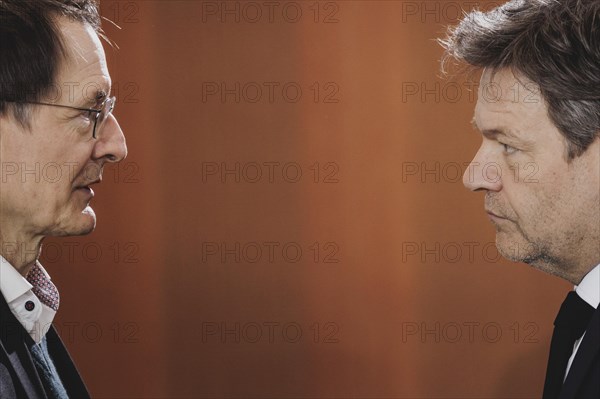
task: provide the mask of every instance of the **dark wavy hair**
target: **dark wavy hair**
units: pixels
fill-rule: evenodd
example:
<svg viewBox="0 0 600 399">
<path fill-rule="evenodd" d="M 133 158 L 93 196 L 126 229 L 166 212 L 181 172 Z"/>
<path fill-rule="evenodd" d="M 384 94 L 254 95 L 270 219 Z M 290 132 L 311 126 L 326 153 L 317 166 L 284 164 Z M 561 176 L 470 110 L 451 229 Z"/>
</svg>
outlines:
<svg viewBox="0 0 600 399">
<path fill-rule="evenodd" d="M 446 38 L 438 40 L 446 51 L 442 60 L 442 71 L 446 73 L 449 62 L 453 60 L 455 64 L 466 65 L 468 69 L 490 68 L 493 72 L 503 68 L 510 68 L 516 76 L 523 76 L 539 86 L 540 92 L 547 104 L 549 117 L 566 139 L 569 160 L 583 154 L 600 133 L 600 0 L 513 0 L 488 12 L 474 11 L 466 15 L 458 25 L 449 29 Z"/>
<path fill-rule="evenodd" d="M 89 23 L 100 36 L 104 37 L 101 28 L 101 21 L 96 0 L 0 0 L 0 115 L 11 112 L 17 121 L 27 127 L 29 123 L 28 105 L 23 103 L 40 101 L 52 88 L 61 61 L 67 55 L 62 36 L 56 25 L 56 17 L 65 17 L 83 23 Z"/>
</svg>

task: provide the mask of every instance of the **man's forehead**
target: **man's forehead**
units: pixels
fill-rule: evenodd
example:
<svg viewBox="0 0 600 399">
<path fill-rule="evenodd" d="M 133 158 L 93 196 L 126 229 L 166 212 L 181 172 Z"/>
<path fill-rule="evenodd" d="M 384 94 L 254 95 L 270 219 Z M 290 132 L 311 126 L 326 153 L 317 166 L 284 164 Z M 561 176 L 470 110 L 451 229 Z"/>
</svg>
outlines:
<svg viewBox="0 0 600 399">
<path fill-rule="evenodd" d="M 540 96 L 529 102 L 508 101 L 500 102 L 482 101 L 478 98 L 472 123 L 476 130 L 480 132 L 483 137 L 493 140 L 509 140 L 505 143 L 518 146 L 521 150 L 532 151 L 542 151 L 546 149 L 552 149 L 556 154 L 567 149 L 566 140 L 549 116 L 547 106 L 544 99 Z M 560 151 L 556 149 L 556 143 L 561 143 L 562 147 Z"/>
<path fill-rule="evenodd" d="M 510 104 L 520 103 L 524 105 L 538 104 L 543 102 L 538 85 L 519 73 L 515 75 L 510 68 L 495 69 L 485 68 L 481 76 L 478 91 L 478 102 L 482 102 L 494 104 L 498 107 L 507 106 Z"/>
<path fill-rule="evenodd" d="M 97 34 L 90 25 L 69 20 L 65 18 L 60 18 L 58 24 L 62 34 L 67 57 L 62 64 L 58 75 L 57 82 L 61 90 L 70 88 L 68 101 L 80 101 L 84 98 L 86 102 L 92 103 L 98 98 L 109 94 L 111 83 L 104 50 Z M 63 99 L 67 93 L 63 92 Z"/>
<path fill-rule="evenodd" d="M 486 69 L 482 75 L 476 104 L 474 121 L 479 130 L 496 128 L 501 125 L 525 128 L 529 128 L 538 123 L 547 119 L 547 108 L 537 85 L 522 76 L 515 77 L 510 69 L 506 68 L 495 71 Z"/>
<path fill-rule="evenodd" d="M 504 118 L 500 115 L 490 117 L 489 114 L 483 116 L 476 112 L 471 121 L 473 128 L 483 134 L 483 136 L 490 138 L 494 138 L 498 136 L 503 136 L 515 139 L 523 139 L 525 135 L 522 130 L 523 126 L 520 125 L 517 120 Z M 510 118 L 511 117 L 506 114 L 502 116 Z"/>
</svg>

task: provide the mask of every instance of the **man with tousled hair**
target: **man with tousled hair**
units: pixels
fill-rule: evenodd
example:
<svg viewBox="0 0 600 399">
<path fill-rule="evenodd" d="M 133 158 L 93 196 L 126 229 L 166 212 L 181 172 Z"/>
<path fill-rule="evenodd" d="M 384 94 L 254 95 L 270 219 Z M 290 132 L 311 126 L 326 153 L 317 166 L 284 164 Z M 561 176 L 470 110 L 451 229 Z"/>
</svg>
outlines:
<svg viewBox="0 0 600 399">
<path fill-rule="evenodd" d="M 470 13 L 440 41 L 445 48 L 444 68 L 454 62 L 470 71 L 482 70 L 473 124 L 482 134 L 482 144 L 463 179 L 466 188 L 485 193 L 485 210 L 496 230 L 496 247 L 505 258 L 529 264 L 542 271 L 564 279 L 575 286 L 563 303 L 555 320 L 542 398 L 600 398 L 600 212 L 600 0 L 521 0 L 509 2 L 486 13 L 475 11 Z"/>
<path fill-rule="evenodd" d="M 94 0 L 0 0 L 0 160 L 3 172 L 0 193 L 0 399 L 21 398 L 88 398 L 89 394 L 75 366 L 52 324 L 59 305 L 59 294 L 48 273 L 38 260 L 46 236 L 68 236 L 89 234 L 96 227 L 96 217 L 89 203 L 95 194 L 89 185 L 101 182 L 103 167 L 108 162 L 119 162 L 127 156 L 126 140 L 113 114 L 116 98 L 110 95 L 111 83 L 100 38 L 102 34 L 97 6 Z M 58 178 L 36 175 L 30 172 L 41 169 L 48 165 L 58 169 Z"/>
</svg>

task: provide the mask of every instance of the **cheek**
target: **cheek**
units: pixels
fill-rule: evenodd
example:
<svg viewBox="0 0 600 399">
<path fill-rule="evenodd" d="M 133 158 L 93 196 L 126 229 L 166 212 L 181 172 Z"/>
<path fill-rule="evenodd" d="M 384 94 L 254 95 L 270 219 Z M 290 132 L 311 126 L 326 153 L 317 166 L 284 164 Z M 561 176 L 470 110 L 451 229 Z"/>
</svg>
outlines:
<svg viewBox="0 0 600 399">
<path fill-rule="evenodd" d="M 43 181 L 32 186 L 29 191 L 31 196 L 30 207 L 33 212 L 39 213 L 39 218 L 52 218 L 58 213 L 60 213 L 63 208 L 67 206 L 70 201 L 70 192 L 63 181 L 53 182 L 47 181 Z"/>
<path fill-rule="evenodd" d="M 63 185 L 49 183 L 42 180 L 36 183 L 34 175 L 30 175 L 24 183 L 16 185 L 2 184 L 2 193 L 1 197 L 2 211 L 10 215 L 16 220 L 22 220 L 28 225 L 36 229 L 44 229 L 55 224 L 58 219 L 60 219 L 62 214 L 72 213 L 71 209 L 75 209 L 74 200 L 70 194 Z"/>
<path fill-rule="evenodd" d="M 524 230 L 532 233 L 536 232 L 542 234 L 551 236 L 566 228 L 570 225 L 575 222 L 578 208 L 581 209 L 577 203 L 580 199 L 573 190 L 572 182 L 566 176 L 558 179 L 552 178 L 545 181 L 541 179 L 538 183 L 529 183 L 527 187 L 523 187 L 522 195 L 518 197 L 517 202 L 522 211 L 518 210 L 519 214 L 519 223 Z"/>
<path fill-rule="evenodd" d="M 556 194 L 552 185 L 544 184 L 540 181 L 527 183 L 512 181 L 503 181 L 503 186 L 504 196 L 507 202 L 507 205 L 512 211 L 516 217 L 517 222 L 525 231 L 529 225 L 530 228 L 544 222 L 544 219 L 548 217 L 552 207 L 552 203 L 556 200 Z"/>
</svg>

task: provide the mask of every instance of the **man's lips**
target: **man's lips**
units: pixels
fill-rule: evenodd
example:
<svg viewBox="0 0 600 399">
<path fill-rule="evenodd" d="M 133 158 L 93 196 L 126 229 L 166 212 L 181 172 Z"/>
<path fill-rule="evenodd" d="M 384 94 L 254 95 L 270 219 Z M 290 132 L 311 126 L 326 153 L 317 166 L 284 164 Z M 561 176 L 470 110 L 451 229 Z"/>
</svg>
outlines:
<svg viewBox="0 0 600 399">
<path fill-rule="evenodd" d="M 77 189 L 89 189 L 91 190 L 89 186 L 93 185 L 94 184 L 101 183 L 102 179 L 101 176 L 100 178 L 86 184 L 87 185 L 81 185 L 74 188 Z"/>
<path fill-rule="evenodd" d="M 86 193 L 92 197 L 95 195 L 94 191 L 88 186 L 83 186 L 85 187 L 80 187 L 76 188 L 76 191 L 78 191 Z"/>
<path fill-rule="evenodd" d="M 511 220 L 503 216 L 501 216 L 487 209 L 486 208 L 486 213 L 492 218 L 508 220 Z"/>
<path fill-rule="evenodd" d="M 78 186 L 75 189 L 76 191 L 80 190 L 87 193 L 92 197 L 94 196 L 94 192 L 90 187 L 90 185 L 100 183 L 102 180 L 101 176 L 100 178 L 95 180 L 91 182 L 86 185 Z"/>
</svg>

